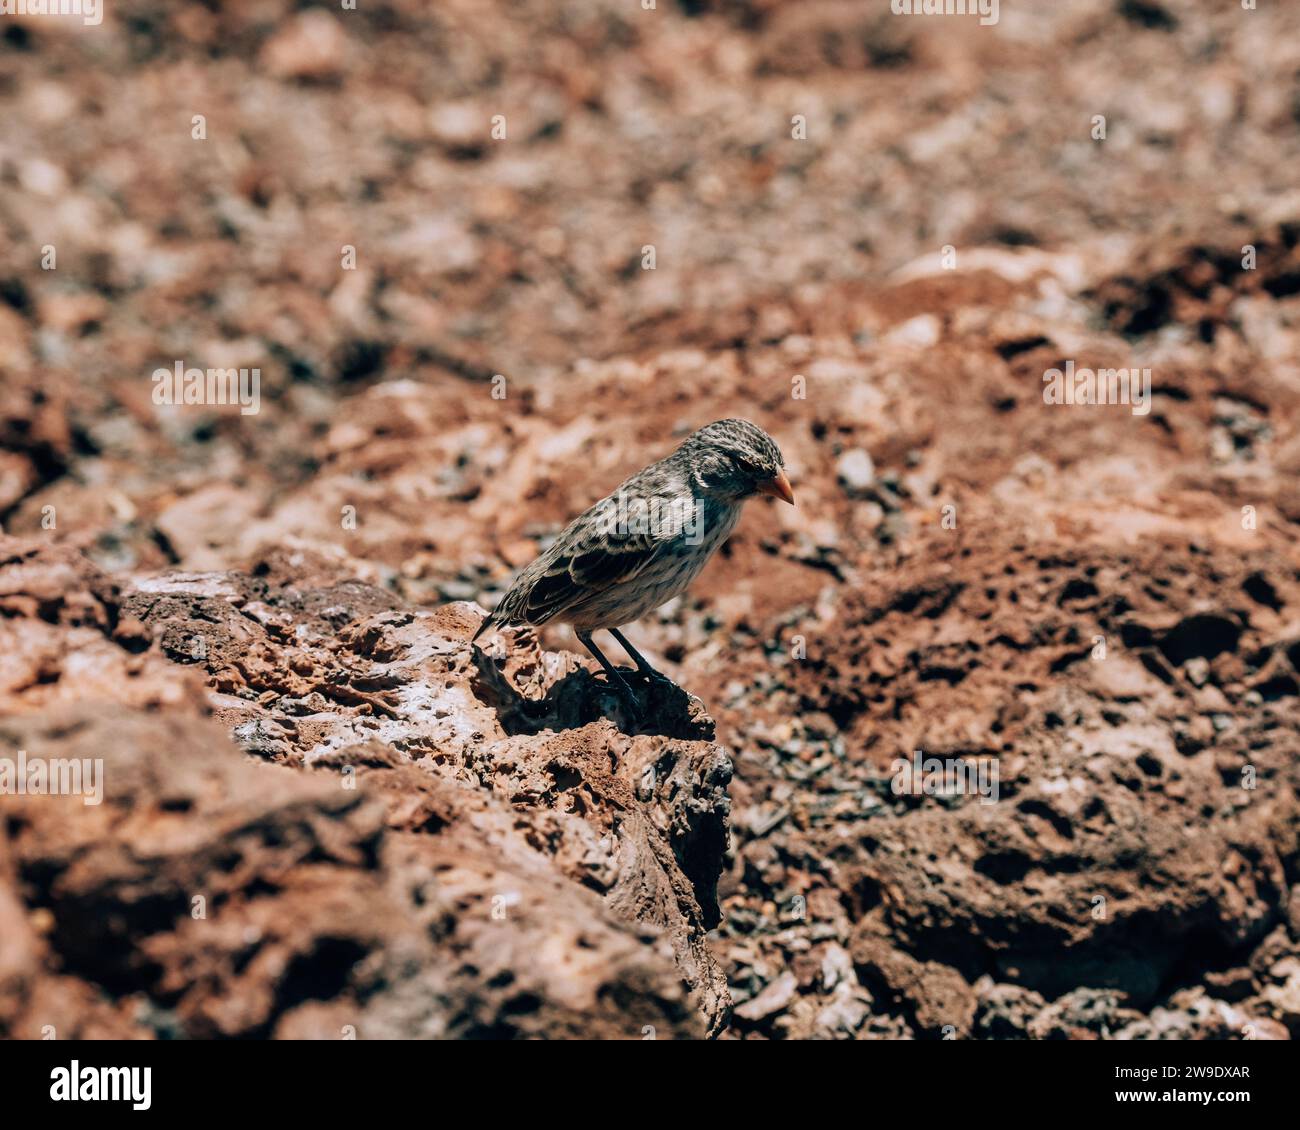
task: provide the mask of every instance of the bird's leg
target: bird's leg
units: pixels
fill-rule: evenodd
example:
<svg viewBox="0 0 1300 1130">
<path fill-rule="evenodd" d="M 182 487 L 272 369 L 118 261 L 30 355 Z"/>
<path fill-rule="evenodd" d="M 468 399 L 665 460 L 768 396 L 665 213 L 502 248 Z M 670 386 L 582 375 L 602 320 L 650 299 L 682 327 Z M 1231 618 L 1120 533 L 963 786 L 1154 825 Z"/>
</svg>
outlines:
<svg viewBox="0 0 1300 1130">
<path fill-rule="evenodd" d="M 643 656 L 637 651 L 617 628 L 609 628 L 610 633 L 618 642 L 635 664 L 639 671 L 651 678 L 666 682 L 672 682 L 665 675 L 653 668 Z"/>
<path fill-rule="evenodd" d="M 640 708 L 629 686 L 618 671 L 595 645 L 589 632 L 576 631 L 577 637 L 598 661 L 606 673 L 613 687 L 635 718 L 640 719 Z"/>
</svg>

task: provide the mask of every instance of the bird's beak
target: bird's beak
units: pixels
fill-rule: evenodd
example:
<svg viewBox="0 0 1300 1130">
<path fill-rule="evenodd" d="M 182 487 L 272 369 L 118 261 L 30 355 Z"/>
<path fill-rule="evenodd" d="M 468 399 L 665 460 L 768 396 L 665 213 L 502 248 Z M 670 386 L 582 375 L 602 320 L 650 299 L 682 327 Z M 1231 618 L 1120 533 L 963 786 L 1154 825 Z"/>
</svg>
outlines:
<svg viewBox="0 0 1300 1130">
<path fill-rule="evenodd" d="M 773 478 L 758 485 L 757 489 L 759 493 L 769 495 L 793 505 L 795 500 L 791 485 L 783 469 L 780 469 Z"/>
</svg>

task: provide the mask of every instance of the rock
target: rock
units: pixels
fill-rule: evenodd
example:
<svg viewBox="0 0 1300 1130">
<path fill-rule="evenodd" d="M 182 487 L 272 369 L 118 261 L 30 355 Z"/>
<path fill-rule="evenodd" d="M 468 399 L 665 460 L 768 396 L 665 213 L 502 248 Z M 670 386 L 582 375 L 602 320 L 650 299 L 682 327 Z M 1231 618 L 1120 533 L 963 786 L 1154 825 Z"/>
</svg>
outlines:
<svg viewBox="0 0 1300 1130">
<path fill-rule="evenodd" d="M 490 139 L 491 115 L 480 105 L 464 102 L 450 102 L 433 106 L 429 113 L 429 124 L 436 142 L 450 150 L 470 150 L 484 145 Z"/>
<path fill-rule="evenodd" d="M 464 604 L 423 612 L 401 608 L 390 594 L 341 578 L 326 560 L 291 552 L 263 561 L 254 572 L 161 576 L 124 595 L 76 554 L 6 542 L 0 580 L 9 631 L 30 616 L 47 627 L 54 658 L 95 649 L 183 689 L 162 714 L 109 703 L 132 697 L 93 680 L 64 682 L 74 702 L 0 723 L 0 754 L 103 759 L 103 804 L 85 808 L 77 797 L 25 797 L 0 849 L 0 916 L 30 897 L 53 915 L 51 929 L 0 950 L 9 996 L 0 996 L 0 1032 L 22 1036 L 50 1022 L 63 1034 L 337 1038 L 347 1025 L 370 1037 L 574 1036 L 640 1039 L 647 1028 L 662 1037 L 716 1034 L 730 1005 L 726 985 L 704 937 L 718 919 L 716 888 L 728 835 L 730 762 L 697 703 L 674 688 L 653 688 L 650 729 L 625 733 L 601 715 L 603 694 L 589 672 L 566 659 L 520 646 L 502 668 L 466 645 L 479 616 Z M 524 699 L 512 684 L 522 670 L 547 673 Z M 171 1002 L 162 1012 L 135 1013 L 125 1005 L 133 999 Z M 254 752 L 279 764 L 251 762 L 229 741 L 232 730 Z M 39 886 L 16 886 L 17 873 L 41 875 Z M 93 993 L 106 1000 L 104 1009 L 82 1009 Z"/>
<path fill-rule="evenodd" d="M 875 473 L 874 464 L 869 453 L 861 449 L 854 449 L 842 454 L 836 464 L 836 473 L 840 484 L 848 495 L 855 498 L 864 497 L 875 484 Z"/>
<path fill-rule="evenodd" d="M 1131 619 L 1150 622 L 1144 633 L 1071 612 L 1074 664 L 1042 655 L 1067 592 L 1091 601 L 1124 578 L 1157 575 L 1159 554 L 1142 554 L 1122 566 L 1106 554 L 1097 560 L 1029 554 L 1021 561 L 948 544 L 936 533 L 923 568 L 855 594 L 837 619 L 834 652 L 816 652 L 789 670 L 802 710 L 827 709 L 839 716 L 846 742 L 873 742 L 885 767 L 896 750 L 980 750 L 990 732 L 999 734 L 999 791 L 994 804 L 971 792 L 945 804 L 936 797 L 892 797 L 886 768 L 875 771 L 890 803 L 881 812 L 858 810 L 853 834 L 813 832 L 812 858 L 835 858 L 839 889 L 851 893 L 859 930 L 875 915 L 889 948 L 872 939 L 875 980 L 862 980 L 879 1000 L 882 980 L 902 1010 L 925 1004 L 940 1027 L 969 1006 L 966 981 L 951 977 L 952 1001 L 911 989 L 918 968 L 937 962 L 961 974 L 979 970 L 1054 1002 L 1078 989 L 1123 994 L 1123 1009 L 1103 1021 L 1063 1014 L 1040 1031 L 1115 1031 L 1137 1012 L 1156 1007 L 1180 956 L 1208 929 L 1225 950 L 1249 953 L 1279 934 L 1268 969 L 1295 947 L 1281 928 L 1290 896 L 1288 866 L 1299 811 L 1282 742 L 1253 746 L 1234 729 L 1223 731 L 1214 746 L 1254 765 L 1258 788 L 1240 789 L 1241 772 L 1225 777 L 1209 749 L 1196 760 L 1179 752 L 1170 735 L 1174 722 L 1196 710 L 1181 679 L 1176 691 L 1150 671 L 1171 627 L 1191 617 L 1157 611 L 1172 600 L 1166 593 L 1141 605 L 1142 584 L 1128 585 Z M 1225 591 L 1243 582 L 1257 563 L 1236 562 L 1223 553 L 1180 578 L 1176 602 L 1191 608 L 1221 569 Z M 1029 674 L 1012 675 L 1027 638 L 1037 639 L 1043 692 L 1028 710 L 993 710 L 977 705 L 1031 682 Z M 986 600 L 1013 574 L 1020 624 L 985 621 Z M 1105 659 L 1091 658 L 1095 634 L 1110 640 Z M 1067 686 L 1048 674 L 1049 663 L 1072 673 Z M 1235 702 L 1229 709 L 1243 724 L 1254 708 Z M 968 724 L 947 724 L 958 702 Z M 972 668 L 964 657 L 972 645 L 982 660 Z M 1187 649 L 1204 647 L 1185 634 Z"/>
<path fill-rule="evenodd" d="M 850 1038 L 861 1028 L 871 1011 L 872 999 L 862 990 L 846 982 L 836 986 L 828 1004 L 817 1012 L 815 1022 L 822 1038 L 842 1039 Z"/>
<path fill-rule="evenodd" d="M 1229 1002 L 1239 1001 L 1250 995 L 1254 986 L 1254 979 L 1250 969 L 1242 967 L 1226 970 L 1209 972 L 1205 976 L 1205 985 L 1215 996 Z"/>
<path fill-rule="evenodd" d="M 1013 35 L 947 34 L 858 3 L 695 3 L 703 18 L 648 25 L 635 4 L 474 3 L 456 5 L 178 4 L 106 37 L 11 25 L 4 36 L 5 209 L 0 288 L 0 523 L 27 541 L 0 560 L 0 714 L 49 727 L 93 709 L 145 742 L 185 738 L 248 805 L 215 764 L 230 757 L 294 813 L 241 807 L 271 839 L 313 843 L 310 866 L 372 916 L 374 929 L 240 838 L 249 887 L 206 865 L 216 798 L 161 801 L 162 757 L 142 797 L 147 820 L 193 836 L 158 859 L 169 900 L 194 871 L 230 898 L 210 911 L 193 982 L 169 937 L 204 928 L 107 875 L 105 842 L 91 886 L 0 819 L 0 987 L 6 1018 L 55 1013 L 81 1035 L 336 1034 L 360 1008 L 367 1028 L 419 1034 L 447 1017 L 420 986 L 467 1010 L 450 1031 L 539 1035 L 615 1031 L 602 984 L 659 1035 L 872 1039 L 943 1035 L 975 1000 L 970 1036 L 1214 1040 L 1287 1030 L 1291 958 L 1300 958 L 1300 674 L 1298 189 L 1265 192 L 1296 147 L 1288 84 L 1243 85 L 1232 59 L 1292 75 L 1295 24 L 1216 19 L 1213 51 L 1187 51 L 1193 30 L 1132 34 L 1153 4 L 1081 28 L 1073 5 L 1035 5 L 1033 52 Z M 639 621 L 634 639 L 684 691 L 637 683 L 653 724 L 635 728 L 562 625 L 494 640 L 469 664 L 464 635 L 567 522 L 709 419 L 749 416 L 780 443 L 799 506 L 756 500 L 690 592 Z M 148 374 L 174 363 L 262 367 L 260 410 L 155 406 Z M 87 955 L 27 893 L 46 867 L 103 913 L 105 933 L 158 935 L 161 955 Z M 1149 401 L 1115 405 L 1055 404 L 1044 375 L 1069 366 L 1153 365 Z M 1125 74 L 1124 120 L 1094 142 L 1074 100 L 1053 98 L 1063 57 L 1083 76 Z M 895 793 L 890 764 L 914 753 L 997 771 L 996 792 Z M 728 1024 L 722 968 L 744 1003 L 790 971 L 799 988 L 780 1013 Z M 354 781 L 373 807 L 346 808 L 271 782 Z M 1138 172 L 1099 184 L 1087 171 L 1100 155 Z M 266 933 L 267 945 L 217 937 L 219 921 Z M 846 97 L 859 75 L 907 98 Z"/>
<path fill-rule="evenodd" d="M 8 510 L 30 490 L 37 480 L 37 476 L 29 458 L 16 452 L 0 451 L 0 510 Z"/>
<path fill-rule="evenodd" d="M 996 983 L 985 976 L 975 986 L 978 998 L 973 1034 L 986 1039 L 1029 1039 L 1033 1032 L 1033 1020 L 1046 1008 L 1046 1003 L 1039 994 L 1020 986 Z"/>
<path fill-rule="evenodd" d="M 1288 956 L 1268 970 L 1272 983 L 1265 985 L 1259 994 L 1259 999 L 1268 1015 L 1285 1025 L 1293 1032 L 1300 1030 L 1300 958 Z"/>
<path fill-rule="evenodd" d="M 145 626 L 122 616 L 121 588 L 73 548 L 0 537 L 0 714 L 26 713 L 89 700 L 142 707 L 175 705 L 200 694 L 201 681 L 149 650 Z"/>
<path fill-rule="evenodd" d="M 1240 1029 L 1240 1033 L 1245 1039 L 1274 1041 L 1291 1039 L 1291 1035 L 1286 1026 L 1275 1020 L 1265 1017 L 1248 1017 Z"/>
<path fill-rule="evenodd" d="M 888 940 L 876 933 L 879 924 L 869 923 L 855 933 L 850 949 L 859 978 L 876 999 L 902 1012 L 919 1034 L 937 1038 L 963 1038 L 970 1035 L 976 1007 L 976 996 L 957 971 L 937 962 L 921 962 L 892 946 Z"/>
<path fill-rule="evenodd" d="M 886 341 L 893 345 L 919 349 L 931 347 L 938 343 L 941 333 L 941 324 L 933 315 L 920 315 L 909 319 L 892 328 L 886 336 Z"/>
<path fill-rule="evenodd" d="M 797 993 L 798 983 L 794 973 L 786 972 L 770 983 L 756 996 L 735 1008 L 734 1015 L 740 1020 L 754 1024 L 769 1018 L 785 1010 Z"/>
<path fill-rule="evenodd" d="M 1292 939 L 1300 942 L 1300 884 L 1296 884 L 1291 887 L 1287 905 L 1287 923 Z"/>
<path fill-rule="evenodd" d="M 267 41 L 262 50 L 260 60 L 269 73 L 279 78 L 320 80 L 337 78 L 344 69 L 348 44 L 347 36 L 335 17 L 321 10 L 309 10 L 292 17 L 285 26 Z"/>
<path fill-rule="evenodd" d="M 1030 1024 L 1029 1033 L 1034 1039 L 1094 1039 L 1110 1037 L 1126 1023 L 1138 1019 L 1139 1013 L 1121 1007 L 1119 994 L 1112 991 L 1087 988 L 1081 988 L 1064 995 L 1041 1012 Z"/>
</svg>

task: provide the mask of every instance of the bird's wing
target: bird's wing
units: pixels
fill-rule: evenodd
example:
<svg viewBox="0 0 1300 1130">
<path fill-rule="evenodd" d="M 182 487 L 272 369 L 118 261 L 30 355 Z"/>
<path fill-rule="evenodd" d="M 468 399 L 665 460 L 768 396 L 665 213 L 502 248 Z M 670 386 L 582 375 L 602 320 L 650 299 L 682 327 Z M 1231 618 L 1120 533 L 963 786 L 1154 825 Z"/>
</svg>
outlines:
<svg viewBox="0 0 1300 1130">
<path fill-rule="evenodd" d="M 533 577 L 520 576 L 518 603 L 511 601 L 510 616 L 537 625 L 607 589 L 632 580 L 682 534 L 682 520 L 671 517 L 670 499 L 663 500 L 662 515 L 653 521 L 639 520 L 634 512 L 629 519 L 626 509 L 620 514 L 615 496 L 610 496 L 575 520 L 537 563 Z"/>
</svg>

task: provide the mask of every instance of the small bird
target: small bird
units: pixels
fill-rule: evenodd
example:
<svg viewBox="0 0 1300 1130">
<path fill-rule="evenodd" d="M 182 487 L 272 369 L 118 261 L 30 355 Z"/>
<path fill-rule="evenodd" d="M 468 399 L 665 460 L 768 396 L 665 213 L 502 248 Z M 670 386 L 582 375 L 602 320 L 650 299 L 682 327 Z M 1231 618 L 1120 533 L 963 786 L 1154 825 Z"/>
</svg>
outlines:
<svg viewBox="0 0 1300 1130">
<path fill-rule="evenodd" d="M 763 430 L 743 419 L 725 419 L 710 424 L 693 433 L 670 455 L 629 477 L 620 487 L 569 524 L 546 551 L 524 569 L 472 638 L 476 641 L 490 626 L 541 625 L 554 620 L 572 625 L 579 640 L 591 652 L 634 717 L 640 712 L 628 684 L 591 639 L 594 631 L 607 628 L 644 675 L 668 681 L 637 652 L 618 629 L 683 592 L 733 530 L 745 501 L 762 493 L 794 504 L 794 496 L 779 448 Z"/>
</svg>

